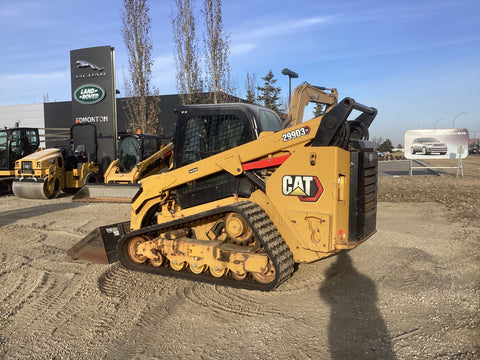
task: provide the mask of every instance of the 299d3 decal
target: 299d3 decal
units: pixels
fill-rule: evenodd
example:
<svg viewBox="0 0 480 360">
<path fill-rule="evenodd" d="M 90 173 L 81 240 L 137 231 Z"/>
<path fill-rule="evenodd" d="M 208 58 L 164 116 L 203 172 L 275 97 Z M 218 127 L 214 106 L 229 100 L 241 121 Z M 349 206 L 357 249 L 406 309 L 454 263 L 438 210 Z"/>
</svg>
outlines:
<svg viewBox="0 0 480 360">
<path fill-rule="evenodd" d="M 283 141 L 285 142 L 296 139 L 297 138 L 308 135 L 310 132 L 311 131 L 309 126 L 306 126 L 299 129 L 296 129 L 283 134 L 282 133 Z"/>
</svg>

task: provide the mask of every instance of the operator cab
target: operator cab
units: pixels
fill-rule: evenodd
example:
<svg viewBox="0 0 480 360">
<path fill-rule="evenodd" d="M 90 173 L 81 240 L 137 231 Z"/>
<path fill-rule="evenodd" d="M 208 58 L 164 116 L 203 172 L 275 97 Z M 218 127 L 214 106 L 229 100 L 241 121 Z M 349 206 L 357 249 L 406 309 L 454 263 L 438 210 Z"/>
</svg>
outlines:
<svg viewBox="0 0 480 360">
<path fill-rule="evenodd" d="M 260 133 L 264 131 L 280 131 L 282 124 L 280 117 L 273 111 L 260 106 L 240 103 L 231 103 L 229 104 L 214 104 L 182 106 L 175 109 L 178 118 L 175 141 L 175 155 L 174 168 L 178 168 L 209 157 L 257 139 Z"/>
<path fill-rule="evenodd" d="M 79 123 L 73 125 L 70 129 L 70 148 L 68 151 L 62 150 L 65 160 L 65 169 L 70 170 L 81 167 L 84 162 L 97 162 L 97 154 L 98 148 L 96 127 L 94 124 L 86 123 Z"/>
<path fill-rule="evenodd" d="M 24 157 L 36 151 L 40 144 L 39 139 L 38 129 L 34 128 L 12 128 L 0 130 L 0 170 L 13 170 L 15 166 L 15 161 Z"/>
<path fill-rule="evenodd" d="M 262 131 L 280 131 L 282 124 L 280 117 L 273 111 L 260 106 L 240 103 L 231 103 L 229 104 L 211 104 L 182 106 L 175 109 L 177 116 L 177 127 L 174 142 L 174 168 L 179 168 L 207 158 L 257 139 Z M 180 205 L 185 208 L 228 197 L 234 195 L 248 197 L 254 189 L 252 183 L 243 176 L 236 177 L 225 171 L 207 177 L 193 181 L 181 186 L 174 191 Z"/>
<path fill-rule="evenodd" d="M 126 173 L 130 172 L 138 163 L 148 158 L 157 152 L 160 147 L 160 142 L 159 138 L 153 135 L 136 134 L 134 135 L 128 134 L 130 135 L 122 135 L 120 138 L 118 159 L 121 172 Z"/>
</svg>

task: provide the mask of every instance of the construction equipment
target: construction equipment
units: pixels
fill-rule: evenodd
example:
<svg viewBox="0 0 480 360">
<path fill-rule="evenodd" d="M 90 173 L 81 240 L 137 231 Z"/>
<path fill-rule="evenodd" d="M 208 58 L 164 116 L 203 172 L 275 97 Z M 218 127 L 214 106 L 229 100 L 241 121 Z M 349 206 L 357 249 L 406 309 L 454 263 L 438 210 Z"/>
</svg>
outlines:
<svg viewBox="0 0 480 360">
<path fill-rule="evenodd" d="M 128 269 L 186 277 L 244 288 L 264 290 L 274 289 L 292 275 L 295 263 L 309 263 L 359 245 L 376 231 L 376 197 L 377 169 L 376 144 L 366 139 L 366 131 L 377 114 L 376 109 L 358 103 L 349 97 L 337 103 L 335 90 L 328 94 L 316 88 L 332 102 L 328 112 L 305 122 L 292 111 L 290 119 L 291 127 L 284 128 L 277 114 L 263 107 L 245 104 L 190 105 L 177 108 L 177 124 L 173 168 L 168 172 L 148 177 L 142 180 L 140 192 L 133 199 L 131 221 L 99 227 L 67 252 L 73 258 L 108 264 L 117 260 Z M 354 109 L 361 114 L 350 122 L 348 118 Z M 300 103 L 298 91 L 291 101 Z"/>
<path fill-rule="evenodd" d="M 171 166 L 173 144 L 169 144 L 160 148 L 160 139 L 153 135 L 139 134 L 125 134 L 120 137 L 118 158 L 110 164 L 104 175 L 104 184 L 87 184 L 72 197 L 73 201 L 104 202 L 130 202 L 139 189 L 139 181 L 146 177 L 157 173 L 163 169 L 167 169 Z"/>
<path fill-rule="evenodd" d="M 312 102 L 324 106 L 323 114 L 332 109 L 338 102 L 338 91 L 334 88 L 330 89 L 320 86 L 313 86 L 306 82 L 296 87 L 294 91 L 294 94 L 290 103 L 287 120 L 282 127 L 293 126 L 303 121 L 304 111 L 307 105 Z M 326 89 L 331 93 L 325 93 Z"/>
<path fill-rule="evenodd" d="M 15 162 L 19 159 L 36 151 L 40 144 L 39 137 L 39 133 L 37 128 L 16 127 L 17 128 L 6 128 L 0 130 L 0 194 L 3 194 L 11 192 L 11 185 L 15 175 Z"/>
<path fill-rule="evenodd" d="M 68 193 L 75 192 L 85 184 L 97 182 L 99 178 L 97 162 L 97 137 L 95 125 L 86 123 L 72 125 L 70 129 L 70 149 L 60 148 L 42 149 L 20 159 L 15 162 L 15 178 L 12 185 L 13 192 L 17 197 L 39 199 L 49 199 L 56 198 L 62 190 Z"/>
</svg>

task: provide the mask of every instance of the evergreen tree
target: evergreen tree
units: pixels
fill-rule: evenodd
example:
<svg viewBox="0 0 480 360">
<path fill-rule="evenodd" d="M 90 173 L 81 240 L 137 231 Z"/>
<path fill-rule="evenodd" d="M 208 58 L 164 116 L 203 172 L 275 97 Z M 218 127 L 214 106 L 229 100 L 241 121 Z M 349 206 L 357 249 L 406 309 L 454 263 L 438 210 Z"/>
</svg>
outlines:
<svg viewBox="0 0 480 360">
<path fill-rule="evenodd" d="M 393 145 L 390 139 L 388 137 L 379 147 L 379 151 L 384 152 L 392 152 L 393 146 Z"/>
<path fill-rule="evenodd" d="M 279 112 L 279 106 L 278 102 L 281 89 L 280 87 L 275 87 L 275 83 L 278 81 L 274 77 L 272 70 L 271 69 L 265 77 L 261 77 L 265 84 L 262 87 L 258 86 L 256 88 L 259 92 L 259 94 L 256 99 L 266 107 L 275 111 Z"/>
<path fill-rule="evenodd" d="M 324 114 L 325 112 L 325 105 L 317 103 L 315 105 L 313 116 L 315 117 L 313 118 L 318 117 Z"/>
</svg>

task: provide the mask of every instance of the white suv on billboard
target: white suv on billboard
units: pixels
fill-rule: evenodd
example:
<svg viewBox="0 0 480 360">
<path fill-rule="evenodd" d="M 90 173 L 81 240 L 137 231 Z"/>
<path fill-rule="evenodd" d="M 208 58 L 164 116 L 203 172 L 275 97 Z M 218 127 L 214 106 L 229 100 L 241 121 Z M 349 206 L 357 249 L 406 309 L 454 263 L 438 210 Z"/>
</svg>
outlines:
<svg viewBox="0 0 480 360">
<path fill-rule="evenodd" d="M 423 155 L 428 155 L 434 153 L 438 153 L 441 155 L 445 155 L 447 152 L 447 144 L 441 142 L 437 138 L 431 137 L 425 137 L 419 138 L 414 139 L 411 145 L 410 152 L 412 154 L 420 153 Z"/>
</svg>

